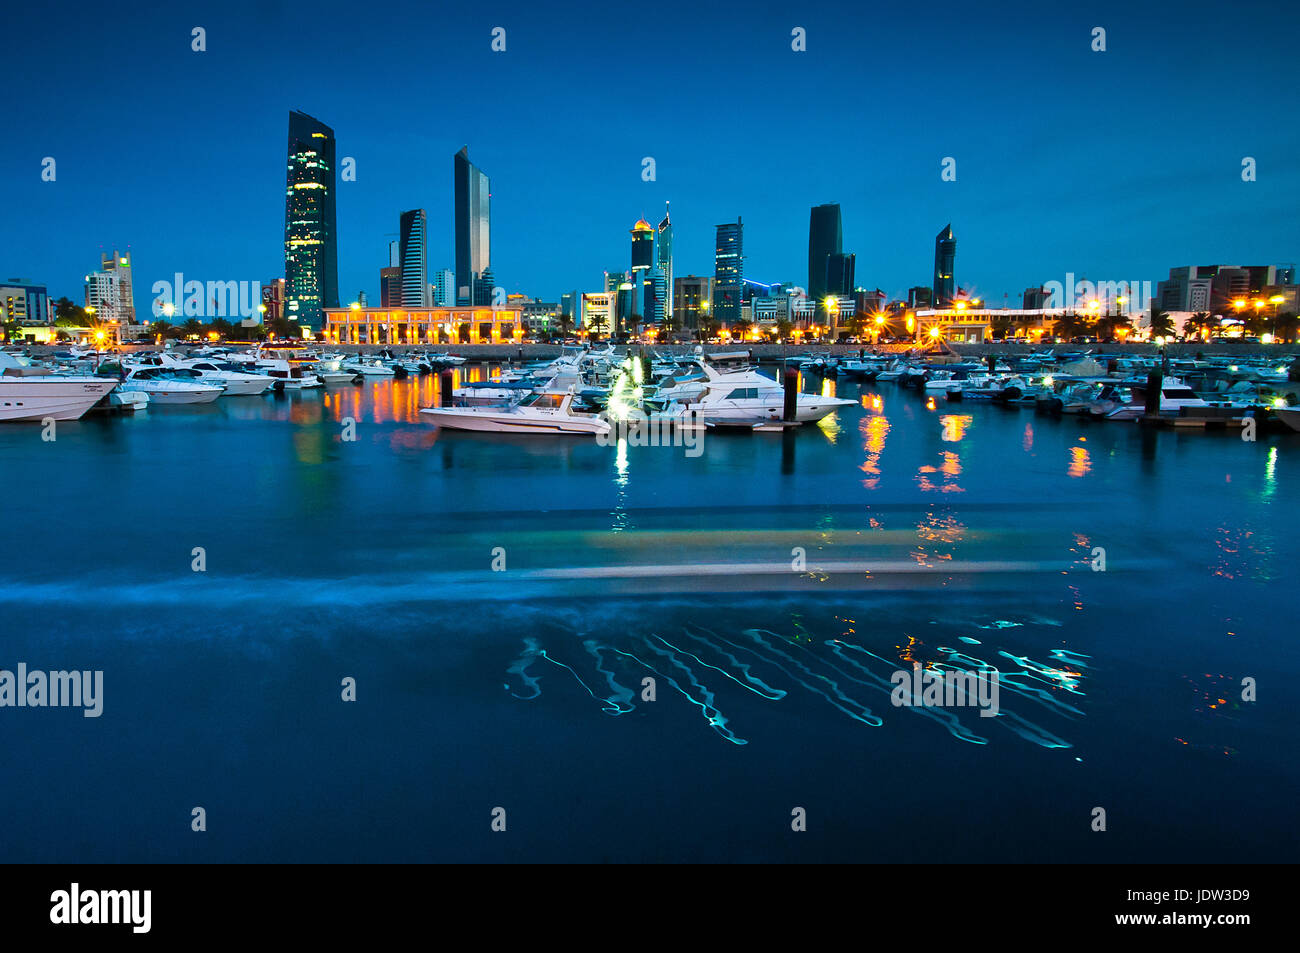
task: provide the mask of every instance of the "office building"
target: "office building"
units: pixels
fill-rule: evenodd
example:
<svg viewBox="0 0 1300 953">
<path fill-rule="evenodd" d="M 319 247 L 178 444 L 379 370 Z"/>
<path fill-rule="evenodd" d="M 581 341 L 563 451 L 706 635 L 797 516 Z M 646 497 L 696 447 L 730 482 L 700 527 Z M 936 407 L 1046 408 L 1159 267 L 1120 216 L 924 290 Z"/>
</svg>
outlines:
<svg viewBox="0 0 1300 953">
<path fill-rule="evenodd" d="M 427 216 L 424 208 L 401 212 L 399 227 L 399 243 L 401 294 L 401 306 L 408 308 L 423 308 L 429 305 L 427 262 Z"/>
<path fill-rule="evenodd" d="M 338 308 L 337 231 L 335 201 L 335 137 L 332 129 L 304 113 L 292 111 L 289 116 L 286 190 L 285 247 L 286 317 L 306 329 L 317 330 L 324 325 L 324 308 Z"/>
<path fill-rule="evenodd" d="M 725 326 L 740 319 L 743 288 L 743 222 L 739 216 L 736 223 L 717 224 L 715 238 L 715 272 L 712 294 L 711 314 L 713 319 Z"/>
<path fill-rule="evenodd" d="M 457 304 L 481 305 L 490 303 L 490 286 L 480 280 L 490 267 L 490 182 L 488 176 L 471 163 L 465 146 L 454 156 L 455 254 L 455 273 Z M 488 300 L 479 300 L 483 287 L 489 287 Z"/>
<path fill-rule="evenodd" d="M 937 308 L 947 308 L 955 299 L 955 285 L 954 272 L 956 243 L 950 222 L 936 237 L 935 246 L 934 272 L 932 288 L 933 292 L 933 306 Z"/>
</svg>

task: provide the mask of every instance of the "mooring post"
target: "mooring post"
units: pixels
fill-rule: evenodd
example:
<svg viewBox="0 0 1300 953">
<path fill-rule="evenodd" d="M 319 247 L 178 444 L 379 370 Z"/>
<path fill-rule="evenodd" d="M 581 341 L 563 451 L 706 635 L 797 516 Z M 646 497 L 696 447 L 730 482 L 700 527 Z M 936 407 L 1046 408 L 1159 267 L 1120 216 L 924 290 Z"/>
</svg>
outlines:
<svg viewBox="0 0 1300 953">
<path fill-rule="evenodd" d="M 1159 417 L 1163 379 L 1163 373 L 1158 370 L 1151 370 L 1148 375 L 1144 414 L 1148 417 Z"/>
<path fill-rule="evenodd" d="M 453 406 L 454 396 L 453 371 L 449 369 L 445 369 L 439 372 L 440 404 L 443 408 Z"/>
<path fill-rule="evenodd" d="M 784 367 L 784 377 L 783 381 L 784 393 L 783 420 L 788 423 L 796 420 L 799 373 L 799 369 L 797 365 L 788 362 Z"/>
</svg>

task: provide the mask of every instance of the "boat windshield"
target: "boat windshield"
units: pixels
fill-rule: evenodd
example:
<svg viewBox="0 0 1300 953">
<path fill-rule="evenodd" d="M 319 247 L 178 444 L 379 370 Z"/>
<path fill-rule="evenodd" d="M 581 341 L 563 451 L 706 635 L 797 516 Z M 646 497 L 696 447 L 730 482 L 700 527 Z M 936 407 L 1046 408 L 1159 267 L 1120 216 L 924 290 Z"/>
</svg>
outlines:
<svg viewBox="0 0 1300 953">
<path fill-rule="evenodd" d="M 528 406 L 532 407 L 558 409 L 562 404 L 564 395 L 552 394 L 530 394 L 522 398 L 518 403 L 519 406 Z"/>
</svg>

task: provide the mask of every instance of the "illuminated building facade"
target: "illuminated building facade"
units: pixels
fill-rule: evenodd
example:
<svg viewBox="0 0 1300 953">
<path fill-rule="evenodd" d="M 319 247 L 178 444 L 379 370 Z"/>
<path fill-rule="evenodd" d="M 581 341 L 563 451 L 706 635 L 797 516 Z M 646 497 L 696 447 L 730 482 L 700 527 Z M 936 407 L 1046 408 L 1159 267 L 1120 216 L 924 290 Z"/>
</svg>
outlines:
<svg viewBox="0 0 1300 953">
<path fill-rule="evenodd" d="M 524 332 L 520 308 L 456 307 L 405 309 L 359 307 L 355 308 L 333 308 L 325 310 L 325 332 L 327 341 L 349 344 L 419 345 L 511 343 L 520 340 Z"/>
<path fill-rule="evenodd" d="M 427 275 L 427 216 L 424 209 L 416 209 L 401 213 L 399 227 L 399 257 L 400 261 L 401 305 L 405 308 L 422 308 L 430 305 Z"/>
<path fill-rule="evenodd" d="M 285 228 L 286 317 L 306 328 L 318 329 L 322 326 L 324 309 L 338 308 L 337 233 L 335 203 L 335 137 L 332 129 L 304 113 L 292 111 L 289 118 Z"/>
<path fill-rule="evenodd" d="M 713 298 L 711 311 L 713 319 L 725 326 L 740 319 L 743 288 L 743 223 L 739 216 L 736 222 L 716 225 L 715 252 L 715 274 L 712 292 Z"/>
</svg>

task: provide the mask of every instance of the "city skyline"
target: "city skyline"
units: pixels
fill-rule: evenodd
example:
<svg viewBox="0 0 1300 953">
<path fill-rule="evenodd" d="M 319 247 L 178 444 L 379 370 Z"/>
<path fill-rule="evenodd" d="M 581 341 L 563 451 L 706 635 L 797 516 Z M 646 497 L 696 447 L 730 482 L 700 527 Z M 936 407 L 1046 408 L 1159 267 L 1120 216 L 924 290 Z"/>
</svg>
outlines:
<svg viewBox="0 0 1300 953">
<path fill-rule="evenodd" d="M 461 11 L 447 15 L 439 31 L 459 39 L 446 56 L 483 86 L 473 102 L 449 102 L 434 132 L 392 128 L 401 101 L 390 108 L 374 96 L 396 67 L 345 80 L 330 70 L 294 72 L 265 54 L 288 14 L 236 4 L 212 15 L 207 52 L 191 51 L 187 25 L 129 12 L 93 27 L 116 55 L 148 61 L 128 90 L 119 149 L 87 150 L 78 128 L 77 91 L 111 64 L 99 47 L 38 83 L 24 47 L 13 58 L 17 121 L 45 129 L 44 136 L 0 157 L 0 196 L 16 226 L 0 240 L 0 268 L 75 300 L 96 253 L 127 247 L 138 259 L 136 307 L 147 315 L 151 283 L 180 271 L 209 279 L 264 280 L 278 273 L 277 162 L 285 109 L 298 108 L 331 125 L 340 156 L 356 159 L 356 179 L 338 182 L 339 290 L 366 289 L 374 297 L 395 215 L 403 209 L 427 208 L 430 271 L 454 262 L 453 205 L 444 158 L 468 142 L 495 183 L 493 269 L 505 291 L 555 299 L 565 288 L 595 289 L 602 270 L 625 260 L 626 223 L 671 198 L 677 273 L 709 271 L 715 223 L 745 216 L 747 277 L 800 283 L 809 207 L 834 201 L 843 208 L 844 247 L 855 251 L 857 282 L 901 299 L 910 287 L 928 284 L 935 224 L 951 221 L 964 240 L 958 282 L 993 302 L 1069 272 L 1101 280 L 1162 279 L 1169 267 L 1192 261 L 1289 262 L 1295 258 L 1290 213 L 1299 204 L 1295 132 L 1288 124 L 1242 123 L 1243 134 L 1192 142 L 1189 132 L 1162 133 L 1153 148 L 1140 148 L 1153 125 L 1202 129 L 1197 116 L 1270 101 L 1284 78 L 1277 55 L 1294 12 L 1275 12 L 1276 30 L 1257 37 L 1243 25 L 1225 22 L 1208 37 L 1188 6 L 1189 23 L 1164 23 L 1158 13 L 1102 4 L 1095 19 L 1110 26 L 1108 51 L 1090 50 L 1089 23 L 1049 10 L 1032 29 L 1041 42 L 1017 47 L 1013 78 L 994 67 L 967 69 L 958 90 L 927 68 L 997 42 L 997 27 L 961 10 L 931 35 L 925 58 L 900 62 L 887 78 L 853 53 L 854 27 L 895 42 L 917 25 L 907 13 L 844 10 L 799 18 L 808 32 L 808 52 L 798 54 L 766 18 L 717 33 L 721 13 L 695 12 L 699 29 L 683 39 L 652 23 L 643 41 L 664 46 L 666 87 L 653 106 L 665 120 L 691 113 L 704 95 L 673 75 L 720 45 L 737 56 L 737 109 L 760 119 L 750 137 L 725 139 L 706 128 L 673 133 L 668 123 L 623 123 L 608 108 L 626 88 L 611 54 L 594 53 L 575 61 L 573 78 L 545 90 L 519 83 L 560 41 L 577 43 L 600 30 L 574 14 L 550 24 L 539 12 L 506 9 L 507 51 L 492 53 L 488 23 Z M 835 147 L 770 150 L 758 144 L 832 70 L 847 75 L 869 100 L 871 120 L 846 120 L 835 110 L 814 102 L 796 128 L 836 132 Z M 955 129 L 933 134 L 912 125 L 917 105 L 944 89 Z M 546 107 L 561 103 L 576 123 L 599 115 L 607 133 L 571 146 Z M 349 38 L 359 52 L 379 50 L 381 32 L 361 23 Z M 1202 79 L 1194 66 L 1197 49 L 1216 56 L 1215 80 Z M 1050 91 L 1019 80 L 1045 68 L 1061 79 Z M 941 162 L 956 157 L 956 181 L 942 181 Z M 58 162 L 55 181 L 39 178 L 46 156 Z M 1257 180 L 1241 180 L 1246 156 L 1257 160 Z M 14 25 L 36 24 L 34 12 L 19 10 Z M 643 179 L 645 157 L 654 158 L 654 180 Z M 73 22 L 67 29 L 74 38 L 90 27 Z M 322 6 L 327 21 L 344 8 Z"/>
</svg>

